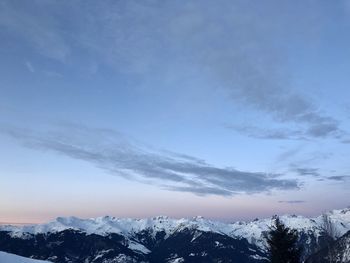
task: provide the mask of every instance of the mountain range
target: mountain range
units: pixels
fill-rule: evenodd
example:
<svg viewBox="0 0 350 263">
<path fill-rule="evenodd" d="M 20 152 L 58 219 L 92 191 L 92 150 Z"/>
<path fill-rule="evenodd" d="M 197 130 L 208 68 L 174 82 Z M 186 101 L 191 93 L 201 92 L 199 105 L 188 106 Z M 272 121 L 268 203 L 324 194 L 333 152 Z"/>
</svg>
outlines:
<svg viewBox="0 0 350 263">
<path fill-rule="evenodd" d="M 275 218 L 258 219 L 248 222 L 239 222 L 227 223 L 209 220 L 201 217 L 196 217 L 188 219 L 173 219 L 165 216 L 143 219 L 119 218 L 107 216 L 90 219 L 82 219 L 75 217 L 60 217 L 55 220 L 45 224 L 19 226 L 5 225 L 0 227 L 0 251 L 16 254 L 21 256 L 53 262 L 96 263 L 141 262 L 167 262 L 171 263 L 188 262 L 219 262 L 258 263 L 267 261 L 266 246 L 264 235 L 270 230 Z M 281 221 L 288 227 L 297 230 L 299 235 L 299 244 L 303 249 L 303 260 L 309 263 L 317 263 L 330 262 L 330 254 L 333 261 L 340 263 L 350 263 L 350 208 L 339 210 L 334 210 L 314 218 L 292 215 L 285 215 L 280 217 Z M 325 217 L 331 222 L 334 236 L 331 241 L 325 227 Z"/>
</svg>

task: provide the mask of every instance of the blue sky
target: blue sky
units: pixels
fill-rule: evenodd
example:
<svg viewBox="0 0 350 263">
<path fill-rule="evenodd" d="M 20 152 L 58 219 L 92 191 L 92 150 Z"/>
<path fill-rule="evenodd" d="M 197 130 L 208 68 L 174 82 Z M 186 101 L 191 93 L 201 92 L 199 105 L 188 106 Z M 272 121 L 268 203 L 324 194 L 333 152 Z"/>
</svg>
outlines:
<svg viewBox="0 0 350 263">
<path fill-rule="evenodd" d="M 163 214 L 175 217 L 187 217 L 198 215 L 224 220 L 247 219 L 285 213 L 314 215 L 330 209 L 349 206 L 350 167 L 348 163 L 350 137 L 349 74 L 350 38 L 348 33 L 350 25 L 350 5 L 348 1 L 62 1 L 38 0 L 34 1 L 11 1 L 0 1 L 0 158 L 0 175 L 2 190 L 0 205 L 0 221 L 37 222 L 60 216 L 71 215 L 86 217 L 104 215 L 142 217 Z"/>
</svg>

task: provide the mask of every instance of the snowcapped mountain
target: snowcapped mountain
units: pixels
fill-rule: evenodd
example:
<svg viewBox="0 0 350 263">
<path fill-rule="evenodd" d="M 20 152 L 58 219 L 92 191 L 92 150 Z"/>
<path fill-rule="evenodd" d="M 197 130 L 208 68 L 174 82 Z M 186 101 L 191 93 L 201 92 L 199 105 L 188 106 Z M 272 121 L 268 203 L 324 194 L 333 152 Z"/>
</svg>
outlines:
<svg viewBox="0 0 350 263">
<path fill-rule="evenodd" d="M 0 252 L 0 262 L 3 263 L 49 263 L 48 261 L 34 260 L 35 259 L 26 258 L 12 254 L 6 253 L 4 252 Z"/>
<path fill-rule="evenodd" d="M 226 223 L 208 220 L 201 217 L 197 217 L 189 219 L 172 219 L 165 216 L 143 219 L 118 218 L 105 216 L 97 218 L 81 219 L 75 217 L 59 218 L 46 224 L 23 226 L 0 226 L 0 250 L 11 252 L 22 255 L 59 262 L 82 262 L 88 258 L 89 262 L 171 262 L 175 260 L 179 262 L 218 262 L 224 259 L 230 259 L 223 262 L 264 262 L 265 254 L 265 242 L 263 236 L 270 228 L 274 220 L 273 218 L 244 222 Z M 304 257 L 311 256 L 321 245 L 324 232 L 323 223 L 323 217 L 307 218 L 302 216 L 286 215 L 279 218 L 288 227 L 295 229 L 299 232 L 300 242 L 304 248 Z M 350 230 L 350 209 L 329 211 L 328 216 L 340 237 Z M 85 253 L 84 249 L 78 246 L 70 253 L 68 258 L 64 250 L 74 246 L 72 239 L 84 245 L 91 255 L 83 257 L 79 256 Z M 46 247 L 45 251 L 31 244 L 41 244 Z M 117 257 L 125 256 L 123 261 L 117 261 Z M 29 248 L 20 250 L 16 249 L 16 246 Z M 232 261 L 231 258 L 239 258 L 240 261 Z M 102 261 L 112 259 L 116 261 Z"/>
<path fill-rule="evenodd" d="M 189 219 L 172 219 L 166 216 L 161 216 L 144 219 L 120 218 L 106 216 L 96 218 L 82 219 L 75 217 L 59 217 L 55 220 L 45 224 L 19 226 L 5 225 L 0 227 L 0 231 L 10 231 L 12 235 L 22 236 L 28 234 L 33 234 L 53 232 L 58 232 L 69 229 L 77 230 L 90 234 L 106 235 L 112 233 L 121 234 L 127 236 L 132 236 L 143 231 L 151 231 L 154 235 L 158 232 L 164 231 L 167 237 L 176 231 L 184 229 L 194 229 L 205 232 L 212 232 L 227 235 L 233 237 L 240 237 L 245 238 L 251 243 L 259 243 L 262 239 L 262 233 L 268 231 L 274 220 L 273 218 L 264 219 L 247 222 L 242 222 L 226 223 L 208 220 L 200 216 Z M 302 216 L 290 215 L 285 215 L 280 217 L 281 221 L 290 228 L 306 232 L 311 231 L 319 235 L 321 234 L 323 219 L 321 215 L 315 218 L 307 218 Z M 350 208 L 339 210 L 334 210 L 327 213 L 340 236 L 350 230 Z"/>
</svg>

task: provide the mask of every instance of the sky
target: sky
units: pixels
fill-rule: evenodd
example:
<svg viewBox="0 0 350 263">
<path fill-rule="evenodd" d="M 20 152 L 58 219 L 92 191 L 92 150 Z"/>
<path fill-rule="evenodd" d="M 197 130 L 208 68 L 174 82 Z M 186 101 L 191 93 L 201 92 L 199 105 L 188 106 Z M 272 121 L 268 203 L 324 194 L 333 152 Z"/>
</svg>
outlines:
<svg viewBox="0 0 350 263">
<path fill-rule="evenodd" d="M 107 215 L 122 217 L 149 217 L 165 215 L 177 218 L 201 215 L 208 218 L 227 221 L 246 220 L 280 214 L 297 214 L 312 216 L 331 210 L 349 206 L 350 182 L 350 88 L 350 1 L 272 1 L 190 0 L 186 1 L 154 0 L 136 1 L 0 0 L 0 222 L 44 222 L 59 216 L 93 217 Z"/>
</svg>

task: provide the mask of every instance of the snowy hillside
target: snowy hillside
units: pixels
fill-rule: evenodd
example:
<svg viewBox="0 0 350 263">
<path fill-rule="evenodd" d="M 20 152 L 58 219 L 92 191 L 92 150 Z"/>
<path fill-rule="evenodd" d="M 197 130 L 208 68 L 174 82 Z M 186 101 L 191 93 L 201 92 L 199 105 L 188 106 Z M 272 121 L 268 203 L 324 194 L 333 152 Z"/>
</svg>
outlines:
<svg viewBox="0 0 350 263">
<path fill-rule="evenodd" d="M 3 252 L 0 252 L 0 262 L 3 263 L 50 263 L 47 261 L 34 260 L 32 259 L 23 257 L 12 254 L 7 253 Z"/>
</svg>

